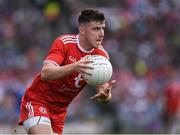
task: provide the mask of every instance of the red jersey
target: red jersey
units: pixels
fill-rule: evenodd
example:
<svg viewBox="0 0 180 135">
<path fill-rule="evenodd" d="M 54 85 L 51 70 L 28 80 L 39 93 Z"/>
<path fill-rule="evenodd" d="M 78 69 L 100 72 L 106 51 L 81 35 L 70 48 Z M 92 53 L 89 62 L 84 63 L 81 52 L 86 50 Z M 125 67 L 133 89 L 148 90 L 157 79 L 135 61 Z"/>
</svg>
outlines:
<svg viewBox="0 0 180 135">
<path fill-rule="evenodd" d="M 177 115 L 175 114 L 179 111 L 180 105 L 180 85 L 179 81 L 176 82 L 175 80 L 174 82 L 170 84 L 167 88 L 165 92 L 166 100 L 166 105 L 168 114 L 172 115 L 170 116 Z"/>
<path fill-rule="evenodd" d="M 86 83 L 83 79 L 82 75 L 77 72 L 74 72 L 69 75 L 58 80 L 50 81 L 42 81 L 39 73 L 31 85 L 31 86 L 27 89 L 22 101 L 37 101 L 41 103 L 43 103 L 52 110 L 56 112 L 65 111 L 67 107 L 69 104 L 78 93 L 83 89 L 86 84 Z M 78 35 L 64 35 L 57 38 L 52 45 L 52 46 L 47 56 L 44 61 L 45 62 L 51 62 L 58 66 L 61 66 L 73 63 L 80 60 L 83 57 L 87 55 L 94 55 L 96 54 L 104 56 L 108 58 L 108 54 L 107 53 L 103 48 L 102 46 L 98 48 L 95 48 L 90 51 L 87 51 L 80 47 L 78 37 Z"/>
</svg>

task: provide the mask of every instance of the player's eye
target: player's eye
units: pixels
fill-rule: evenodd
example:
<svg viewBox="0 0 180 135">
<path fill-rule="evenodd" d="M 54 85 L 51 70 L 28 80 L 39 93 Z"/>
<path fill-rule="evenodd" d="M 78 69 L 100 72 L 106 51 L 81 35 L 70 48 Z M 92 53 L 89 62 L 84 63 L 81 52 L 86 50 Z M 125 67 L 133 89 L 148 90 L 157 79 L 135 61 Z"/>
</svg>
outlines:
<svg viewBox="0 0 180 135">
<path fill-rule="evenodd" d="M 97 31 L 101 29 L 99 27 L 95 27 L 94 30 Z"/>
</svg>

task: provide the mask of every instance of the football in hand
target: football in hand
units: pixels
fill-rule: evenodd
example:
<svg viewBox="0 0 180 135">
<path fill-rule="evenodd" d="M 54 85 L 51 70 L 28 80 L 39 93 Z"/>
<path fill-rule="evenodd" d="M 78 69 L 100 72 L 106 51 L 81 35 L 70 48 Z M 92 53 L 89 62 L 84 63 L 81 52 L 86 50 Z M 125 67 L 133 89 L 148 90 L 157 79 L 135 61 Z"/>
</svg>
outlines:
<svg viewBox="0 0 180 135">
<path fill-rule="evenodd" d="M 110 62 L 106 57 L 98 55 L 90 55 L 87 59 L 95 61 L 92 63 L 90 63 L 90 67 L 91 66 L 95 69 L 86 69 L 90 71 L 87 72 L 89 72 L 93 75 L 84 75 L 84 79 L 89 85 L 94 86 L 100 85 L 105 83 L 109 81 L 111 79 L 113 70 L 112 67 L 111 63 Z"/>
</svg>

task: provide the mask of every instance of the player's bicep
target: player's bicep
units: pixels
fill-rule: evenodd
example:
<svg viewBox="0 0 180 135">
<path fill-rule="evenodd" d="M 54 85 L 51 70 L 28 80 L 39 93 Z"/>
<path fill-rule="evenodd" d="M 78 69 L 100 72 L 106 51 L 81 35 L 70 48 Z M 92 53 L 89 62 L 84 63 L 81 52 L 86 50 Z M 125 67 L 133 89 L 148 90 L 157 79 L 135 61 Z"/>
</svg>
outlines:
<svg viewBox="0 0 180 135">
<path fill-rule="evenodd" d="M 41 79 L 45 81 L 48 80 L 49 77 L 53 75 L 52 74 L 55 70 L 55 68 L 56 70 L 58 66 L 59 68 L 59 65 L 52 63 L 54 62 L 49 61 L 45 61 L 43 64 L 41 71 Z"/>
</svg>

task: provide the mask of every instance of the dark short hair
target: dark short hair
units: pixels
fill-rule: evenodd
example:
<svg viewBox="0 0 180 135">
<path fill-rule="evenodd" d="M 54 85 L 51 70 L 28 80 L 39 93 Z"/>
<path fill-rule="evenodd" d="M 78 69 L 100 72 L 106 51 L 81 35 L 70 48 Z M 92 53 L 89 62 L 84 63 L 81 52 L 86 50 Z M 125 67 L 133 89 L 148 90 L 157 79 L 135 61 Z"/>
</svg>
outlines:
<svg viewBox="0 0 180 135">
<path fill-rule="evenodd" d="M 78 18 L 78 21 L 79 25 L 85 23 L 91 22 L 92 21 L 96 21 L 101 22 L 105 20 L 105 18 L 104 14 L 98 11 L 99 10 L 91 9 L 86 9 L 82 10 Z"/>
</svg>

